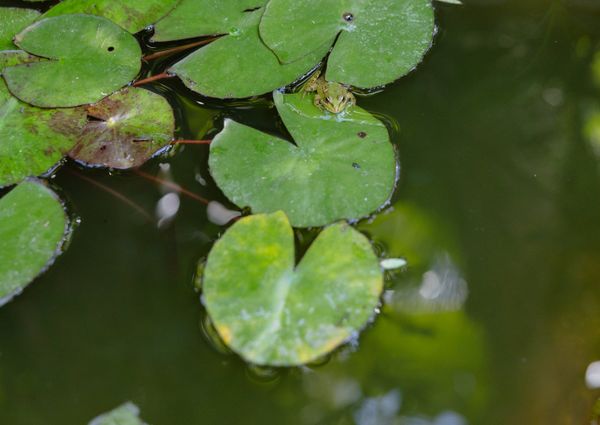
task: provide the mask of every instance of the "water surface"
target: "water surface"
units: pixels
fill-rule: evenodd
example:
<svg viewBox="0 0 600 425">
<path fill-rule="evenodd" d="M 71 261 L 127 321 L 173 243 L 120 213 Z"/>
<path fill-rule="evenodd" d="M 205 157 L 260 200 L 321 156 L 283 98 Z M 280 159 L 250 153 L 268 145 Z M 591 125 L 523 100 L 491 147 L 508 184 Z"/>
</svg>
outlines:
<svg viewBox="0 0 600 425">
<path fill-rule="evenodd" d="M 402 163 L 402 175 L 392 210 L 360 226 L 386 254 L 407 256 L 409 269 L 391 276 L 382 313 L 360 339 L 317 365 L 285 371 L 257 370 L 217 348 L 202 330 L 204 314 L 192 283 L 195 267 L 225 228 L 209 221 L 204 204 L 183 195 L 177 217 L 161 226 L 73 173 L 81 173 L 124 194 L 153 216 L 165 190 L 132 172 L 109 176 L 105 171 L 86 171 L 71 163 L 53 180 L 82 221 L 66 254 L 18 299 L 0 309 L 0 423 L 14 425 L 80 425 L 129 399 L 139 405 L 146 421 L 152 424 L 428 425 L 585 424 L 600 392 L 586 387 L 586 367 L 600 358 L 600 138 L 591 118 L 600 111 L 600 70 L 594 75 L 594 57 L 600 58 L 600 1 L 539 1 L 466 0 L 467 7 L 437 6 L 439 32 L 432 50 L 418 70 L 379 94 L 359 99 L 359 106 L 384 115 L 400 129 L 394 135 Z M 172 101 L 182 119 L 180 137 L 200 139 L 217 131 L 226 116 L 271 132 L 281 128 L 270 102 L 221 104 L 189 97 L 180 85 L 170 82 L 154 87 Z M 142 169 L 151 175 L 159 174 L 159 163 L 171 164 L 162 174 L 196 194 L 228 205 L 206 172 L 207 148 L 190 145 L 169 159 L 155 160 Z"/>
</svg>

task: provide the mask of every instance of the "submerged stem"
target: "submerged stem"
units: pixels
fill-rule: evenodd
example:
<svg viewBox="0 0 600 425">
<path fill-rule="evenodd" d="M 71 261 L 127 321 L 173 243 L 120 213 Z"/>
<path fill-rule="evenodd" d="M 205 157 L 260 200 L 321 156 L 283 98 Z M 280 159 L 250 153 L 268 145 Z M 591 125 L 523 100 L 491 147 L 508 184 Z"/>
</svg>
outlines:
<svg viewBox="0 0 600 425">
<path fill-rule="evenodd" d="M 135 210 L 143 216 L 148 222 L 153 223 L 153 219 L 143 208 L 133 201 L 121 193 L 76 171 L 71 169 L 67 169 L 70 173 L 87 182 L 107 193 L 113 196 L 125 204 L 129 206 Z"/>
</svg>

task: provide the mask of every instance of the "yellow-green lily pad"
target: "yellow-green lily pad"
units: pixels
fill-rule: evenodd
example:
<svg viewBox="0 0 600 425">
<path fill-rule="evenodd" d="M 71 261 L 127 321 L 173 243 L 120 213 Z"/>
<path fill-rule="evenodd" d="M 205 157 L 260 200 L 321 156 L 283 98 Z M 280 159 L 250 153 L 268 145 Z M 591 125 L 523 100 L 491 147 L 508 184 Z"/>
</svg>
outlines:
<svg viewBox="0 0 600 425">
<path fill-rule="evenodd" d="M 0 200 L 0 306 L 4 304 L 20 293 L 26 286 L 51 265 L 60 253 L 69 229 L 69 221 L 62 204 L 55 193 L 39 180 L 28 180 L 17 186 Z"/>
<path fill-rule="evenodd" d="M 263 13 L 266 0 L 251 1 L 247 0 L 214 0 L 208 1 L 184 0 L 166 17 L 157 23 L 153 41 L 170 41 L 212 35 L 223 35 L 218 39 L 194 52 L 171 67 L 168 72 L 177 75 L 188 88 L 205 96 L 217 98 L 244 98 L 264 94 L 292 83 L 313 69 L 327 53 L 328 45 L 316 50 L 297 61 L 287 64 L 281 64 L 277 57 L 260 39 L 258 27 Z"/>
<path fill-rule="evenodd" d="M 230 120 L 226 120 L 224 130 L 215 137 L 210 147 L 209 169 L 218 186 L 231 201 L 240 207 L 250 207 L 254 213 L 267 213 L 281 210 L 286 213 L 294 227 L 322 226 L 341 219 L 356 220 L 374 212 L 388 201 L 394 190 L 397 172 L 395 153 L 386 126 L 365 110 L 354 106 L 339 114 L 325 112 L 315 106 L 313 95 L 303 94 L 285 95 L 275 91 L 274 96 L 277 109 L 285 125 L 294 139 L 295 144 Z"/>
<path fill-rule="evenodd" d="M 172 10 L 179 0 L 63 0 L 47 11 L 43 16 L 48 17 L 72 14 L 87 14 L 101 16 L 107 18 L 132 33 L 136 33 L 155 23 Z"/>
<path fill-rule="evenodd" d="M 55 166 L 75 144 L 86 121 L 86 115 L 84 110 L 80 108 L 66 109 L 41 109 L 22 102 L 10 94 L 4 82 L 0 80 L 0 187 L 11 185 L 19 182 L 28 176 L 38 176 L 47 172 Z M 2 51 L 0 55 L 0 73 L 7 66 L 35 63 L 39 60 L 22 51 Z"/>
<path fill-rule="evenodd" d="M 327 80 L 348 84 L 362 88 L 372 88 L 390 83 L 408 73 L 418 65 L 431 45 L 435 29 L 433 8 L 430 0 L 365 0 L 361 1 L 345 0 L 270 0 L 260 26 L 261 38 L 278 56 L 285 63 L 293 62 L 325 46 L 333 46 L 327 65 Z"/>
<path fill-rule="evenodd" d="M 284 212 L 250 216 L 235 223 L 214 246 L 209 255 L 204 275 L 203 298 L 209 314 L 220 336 L 227 345 L 249 362 L 260 365 L 283 366 L 295 366 L 310 362 L 330 352 L 357 334 L 374 314 L 383 286 L 383 276 L 377 258 L 368 240 L 347 224 L 339 223 L 324 229 L 310 247 L 300 262 L 296 266 L 293 230 Z"/>
<path fill-rule="evenodd" d="M 12 94 L 25 102 L 41 107 L 72 107 L 96 102 L 125 86 L 137 76 L 141 67 L 141 49 L 136 39 L 121 27 L 102 17 L 78 14 L 61 16 L 44 19 L 33 24 L 16 36 L 15 41 L 16 45 L 31 54 L 48 59 L 39 62 L 6 68 L 3 75 Z"/>
<path fill-rule="evenodd" d="M 16 48 L 13 42 L 13 37 L 31 24 L 36 19 L 40 16 L 40 12 L 30 9 L 7 7 L 2 7 L 0 10 L 0 50 L 8 50 Z"/>
<path fill-rule="evenodd" d="M 85 107 L 89 120 L 82 132 L 78 142 L 69 153 L 70 157 L 88 166 L 97 167 L 106 167 L 118 169 L 127 169 L 139 166 L 144 163 L 164 147 L 169 146 L 173 139 L 175 128 L 175 120 L 173 111 L 168 101 L 158 94 L 139 88 L 132 87 L 121 90 L 97 103 Z"/>
</svg>

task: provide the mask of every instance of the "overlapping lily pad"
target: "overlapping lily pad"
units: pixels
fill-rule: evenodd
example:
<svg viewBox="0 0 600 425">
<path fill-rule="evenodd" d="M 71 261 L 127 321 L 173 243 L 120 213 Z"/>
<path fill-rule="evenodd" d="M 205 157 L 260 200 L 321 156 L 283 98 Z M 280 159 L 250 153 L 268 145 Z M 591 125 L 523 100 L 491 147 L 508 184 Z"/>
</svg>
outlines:
<svg viewBox="0 0 600 425">
<path fill-rule="evenodd" d="M 86 121 L 86 115 L 84 110 L 80 108 L 68 109 L 43 109 L 31 106 L 20 101 L 10 94 L 4 82 L 0 80 L 0 187 L 17 183 L 27 177 L 42 175 L 55 166 L 75 144 Z M 0 53 L 0 72 L 7 66 L 35 63 L 39 60 L 22 51 L 5 51 Z"/>
<path fill-rule="evenodd" d="M 325 229 L 317 238 L 296 267 L 295 260 L 293 231 L 285 214 L 278 212 L 273 214 L 250 216 L 239 221 L 215 244 L 208 258 L 204 278 L 203 291 L 207 310 L 219 334 L 224 342 L 248 361 L 259 365 L 288 366 L 300 365 L 314 360 L 332 351 L 362 328 L 374 313 L 382 288 L 383 280 L 377 259 L 367 238 L 346 224 L 335 224 Z"/>
<path fill-rule="evenodd" d="M 6 195 L 0 199 L 0 306 L 20 293 L 25 287 L 51 264 L 59 253 L 66 237 L 69 222 L 62 205 L 56 194 L 39 181 L 31 180 L 22 183 Z"/>
<path fill-rule="evenodd" d="M 141 66 L 141 49 L 136 39 L 122 28 L 105 18 L 88 15 L 66 15 L 41 20 L 29 27 L 15 37 L 15 43 L 21 48 L 31 54 L 50 59 L 4 69 L 4 77 L 11 92 L 22 100 L 33 105 L 43 107 L 69 107 L 97 102 L 132 81 L 137 75 Z"/>
<path fill-rule="evenodd" d="M 30 9 L 3 7 L 0 10 L 0 50 L 7 50 L 14 49 L 13 39 L 15 35 L 31 24 L 40 14 L 38 11 Z"/>
<path fill-rule="evenodd" d="M 85 107 L 87 115 L 90 119 L 85 127 L 77 144 L 69 153 L 70 157 L 89 166 L 99 166 L 120 169 L 127 169 L 141 165 L 153 156 L 158 151 L 172 142 L 175 128 L 175 118 L 171 107 L 167 100 L 159 95 L 143 89 L 135 88 L 127 88 L 108 97 L 98 103 Z"/>
<path fill-rule="evenodd" d="M 370 88 L 390 83 L 412 70 L 422 59 L 432 42 L 434 31 L 434 17 L 431 0 L 367 0 L 358 2 L 347 0 L 271 0 L 267 6 L 260 28 L 261 38 L 278 56 L 285 63 L 292 62 L 326 46 L 335 44 L 328 61 L 326 79 L 363 88 Z"/>
<path fill-rule="evenodd" d="M 91 421 L 88 425 L 146 425 L 139 417 L 140 412 L 138 407 L 132 403 L 128 402 L 109 412 L 102 414 Z"/>
<path fill-rule="evenodd" d="M 299 60 L 288 64 L 281 64 L 277 57 L 260 39 L 258 28 L 264 9 L 265 0 L 215 0 L 209 1 L 183 0 L 181 4 L 170 14 L 156 25 L 154 41 L 171 41 L 210 35 L 223 35 L 219 39 L 193 53 L 170 68 L 169 72 L 177 75 L 190 89 L 209 97 L 222 98 L 243 98 L 264 94 L 293 82 L 316 66 L 322 60 L 328 49 L 327 45 L 310 52 Z"/>
<path fill-rule="evenodd" d="M 157 21 L 168 13 L 178 2 L 178 0 L 63 0 L 44 14 L 44 17 L 49 17 L 70 14 L 87 14 L 101 16 L 109 19 L 122 27 L 132 33 L 136 33 L 144 29 Z"/>
<path fill-rule="evenodd" d="M 240 207 L 250 207 L 254 213 L 274 212 L 282 209 L 295 227 L 323 226 L 340 219 L 358 219 L 373 212 L 386 203 L 394 189 L 397 171 L 395 155 L 386 126 L 362 108 L 353 107 L 338 115 L 323 112 L 313 104 L 313 96 L 304 94 L 284 95 L 276 91 L 274 96 L 277 109 L 296 144 L 270 135 L 230 120 L 226 121 L 224 130 L 211 142 L 209 163 L 211 173 L 217 184 L 229 199 Z"/>
</svg>

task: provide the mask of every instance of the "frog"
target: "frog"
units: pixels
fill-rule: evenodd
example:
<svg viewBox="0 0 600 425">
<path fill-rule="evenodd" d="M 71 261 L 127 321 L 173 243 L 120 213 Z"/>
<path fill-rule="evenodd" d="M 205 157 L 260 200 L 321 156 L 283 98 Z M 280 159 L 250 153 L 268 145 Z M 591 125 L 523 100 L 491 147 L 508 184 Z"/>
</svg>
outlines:
<svg viewBox="0 0 600 425">
<path fill-rule="evenodd" d="M 302 90 L 307 93 L 315 93 L 314 104 L 320 109 L 331 113 L 338 114 L 357 103 L 355 97 L 348 87 L 339 83 L 326 81 L 318 70 L 305 84 Z"/>
</svg>

